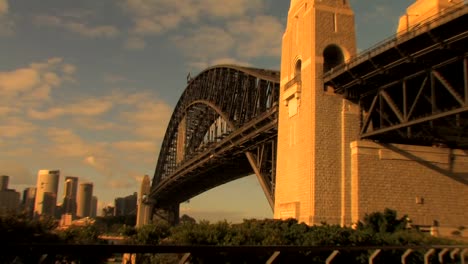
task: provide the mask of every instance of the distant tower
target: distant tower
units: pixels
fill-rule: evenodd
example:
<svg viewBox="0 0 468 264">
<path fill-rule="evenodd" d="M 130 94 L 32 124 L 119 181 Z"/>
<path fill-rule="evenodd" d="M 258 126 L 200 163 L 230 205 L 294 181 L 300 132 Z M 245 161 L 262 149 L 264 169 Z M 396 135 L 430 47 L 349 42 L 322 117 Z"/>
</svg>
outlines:
<svg viewBox="0 0 468 264">
<path fill-rule="evenodd" d="M 119 197 L 115 199 L 115 210 L 114 215 L 117 216 L 136 215 L 137 213 L 137 194 L 136 192 L 132 195 L 131 195 L 124 197 Z"/>
<path fill-rule="evenodd" d="M 6 191 L 8 189 L 9 181 L 9 176 L 3 175 L 1 176 L 0 177 L 0 191 Z"/>
<path fill-rule="evenodd" d="M 64 193 L 63 204 L 63 213 L 66 214 L 70 214 L 74 216 L 76 215 L 77 209 L 77 196 L 78 182 L 78 178 L 76 177 L 67 176 L 65 179 Z"/>
<path fill-rule="evenodd" d="M 29 187 L 24 190 L 23 193 L 22 203 L 23 209 L 28 216 L 28 217 L 32 218 L 33 217 L 35 200 L 36 196 L 36 188 L 34 187 Z"/>
<path fill-rule="evenodd" d="M 11 189 L 8 188 L 9 178 L 9 176 L 1 176 L 0 181 L 1 186 L 0 187 L 0 215 L 3 214 L 8 214 L 12 212 L 17 212 L 19 208 L 20 202 L 20 193 L 16 192 L 15 190 Z"/>
<path fill-rule="evenodd" d="M 325 221 L 331 224 L 350 223 L 350 203 L 346 200 L 350 186 L 350 142 L 357 139 L 359 125 L 358 108 L 327 89 L 324 85 L 322 77 L 323 73 L 344 62 L 356 53 L 354 15 L 348 0 L 292 0 L 289 11 L 287 27 L 283 37 L 282 51 L 277 163 L 274 217 L 279 218 L 294 218 L 311 225 Z"/>
<path fill-rule="evenodd" d="M 92 218 L 96 218 L 97 214 L 98 200 L 99 199 L 95 196 L 92 196 L 91 207 L 91 216 Z"/>
<path fill-rule="evenodd" d="M 91 216 L 92 199 L 93 193 L 93 183 L 82 183 L 79 185 L 78 194 L 78 201 L 77 216 L 82 218 Z"/>
<path fill-rule="evenodd" d="M 50 216 L 54 216 L 57 199 L 58 186 L 59 182 L 60 172 L 59 170 L 39 170 L 37 180 L 36 192 L 36 196 L 34 210 L 35 215 L 39 216 L 45 214 Z"/>
<path fill-rule="evenodd" d="M 144 225 L 149 224 L 151 217 L 151 213 L 152 209 L 150 204 L 148 204 L 146 200 L 149 196 L 151 186 L 150 179 L 148 175 L 145 175 L 142 182 L 139 196 L 138 200 L 137 211 L 138 209 L 136 227 L 140 227 Z"/>
</svg>

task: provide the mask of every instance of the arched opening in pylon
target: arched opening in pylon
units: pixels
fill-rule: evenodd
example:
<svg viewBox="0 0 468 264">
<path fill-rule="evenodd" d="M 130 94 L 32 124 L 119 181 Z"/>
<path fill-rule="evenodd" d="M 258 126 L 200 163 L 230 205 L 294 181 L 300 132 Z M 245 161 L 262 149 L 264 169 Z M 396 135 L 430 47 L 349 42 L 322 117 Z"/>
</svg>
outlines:
<svg viewBox="0 0 468 264">
<path fill-rule="evenodd" d="M 324 63 L 324 67 L 323 71 L 324 73 L 329 71 L 333 68 L 339 65 L 344 63 L 345 59 L 344 54 L 342 50 L 339 46 L 333 44 L 326 47 L 323 52 Z"/>
<path fill-rule="evenodd" d="M 295 78 L 300 78 L 302 67 L 302 62 L 299 58 L 299 60 L 297 60 L 295 67 L 295 72 L 294 74 Z"/>
</svg>

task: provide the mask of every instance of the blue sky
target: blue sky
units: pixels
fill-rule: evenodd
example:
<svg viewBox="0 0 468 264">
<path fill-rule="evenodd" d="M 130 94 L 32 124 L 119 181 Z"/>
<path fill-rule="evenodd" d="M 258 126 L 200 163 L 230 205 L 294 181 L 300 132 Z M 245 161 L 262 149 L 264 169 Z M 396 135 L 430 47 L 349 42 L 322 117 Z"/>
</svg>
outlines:
<svg viewBox="0 0 468 264">
<path fill-rule="evenodd" d="M 290 1 L 284 0 L 184 0 L 180 1 L 170 0 L 0 0 L 0 174 L 10 175 L 10 186 L 20 191 L 36 184 L 36 174 L 39 169 L 61 169 L 61 188 L 65 176 L 79 176 L 81 181 L 94 182 L 94 192 L 102 205 L 112 204 L 115 197 L 127 196 L 138 190 L 144 174 L 153 175 L 161 142 L 172 111 L 186 84 L 186 76 L 190 71 L 193 76 L 208 66 L 223 63 L 232 63 L 279 70 L 280 62 L 281 36 L 284 30 Z M 272 212 L 254 176 L 224 185 L 194 198 L 181 206 L 183 212 L 201 219 L 238 221 L 244 218 L 272 217 Z M 363 50 L 393 34 L 396 30 L 398 18 L 414 0 L 350 0 L 356 15 L 358 49 Z"/>
</svg>

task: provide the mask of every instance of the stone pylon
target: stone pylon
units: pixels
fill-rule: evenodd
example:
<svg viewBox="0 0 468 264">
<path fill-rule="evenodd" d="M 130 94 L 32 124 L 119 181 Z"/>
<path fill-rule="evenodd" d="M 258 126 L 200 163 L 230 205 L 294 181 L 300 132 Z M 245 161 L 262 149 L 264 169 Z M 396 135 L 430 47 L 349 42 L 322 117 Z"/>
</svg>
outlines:
<svg viewBox="0 0 468 264">
<path fill-rule="evenodd" d="M 151 222 L 152 210 L 152 205 L 147 202 L 148 197 L 149 197 L 151 186 L 150 179 L 148 175 L 145 175 L 142 181 L 140 192 L 138 199 L 137 212 L 137 218 L 136 227 L 140 227 L 144 225 L 148 224 Z"/>
<path fill-rule="evenodd" d="M 323 73 L 344 62 L 356 53 L 354 15 L 348 0 L 292 0 L 289 11 L 287 27 L 283 37 L 281 69 L 281 81 L 276 184 L 274 218 L 295 218 L 308 224 L 316 224 L 322 222 L 333 224 L 350 224 L 351 219 L 349 198 L 351 185 L 350 172 L 351 141 L 357 140 L 359 128 L 359 107 L 335 94 L 323 84 Z"/>
</svg>

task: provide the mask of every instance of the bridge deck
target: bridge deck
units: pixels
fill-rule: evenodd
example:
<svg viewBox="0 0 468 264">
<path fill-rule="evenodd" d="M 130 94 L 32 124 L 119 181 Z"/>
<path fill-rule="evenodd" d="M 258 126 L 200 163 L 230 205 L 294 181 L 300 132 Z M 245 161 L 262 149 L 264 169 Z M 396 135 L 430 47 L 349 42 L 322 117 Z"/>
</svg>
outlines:
<svg viewBox="0 0 468 264">
<path fill-rule="evenodd" d="M 388 40 L 324 74 L 324 85 L 334 88 L 335 92 L 359 104 L 362 112 L 362 122 L 361 138 L 396 143 L 423 145 L 442 145 L 457 148 L 468 148 L 468 134 L 465 130 L 468 126 L 468 4 L 462 3 L 432 18 L 429 19 L 407 32 Z"/>
</svg>

